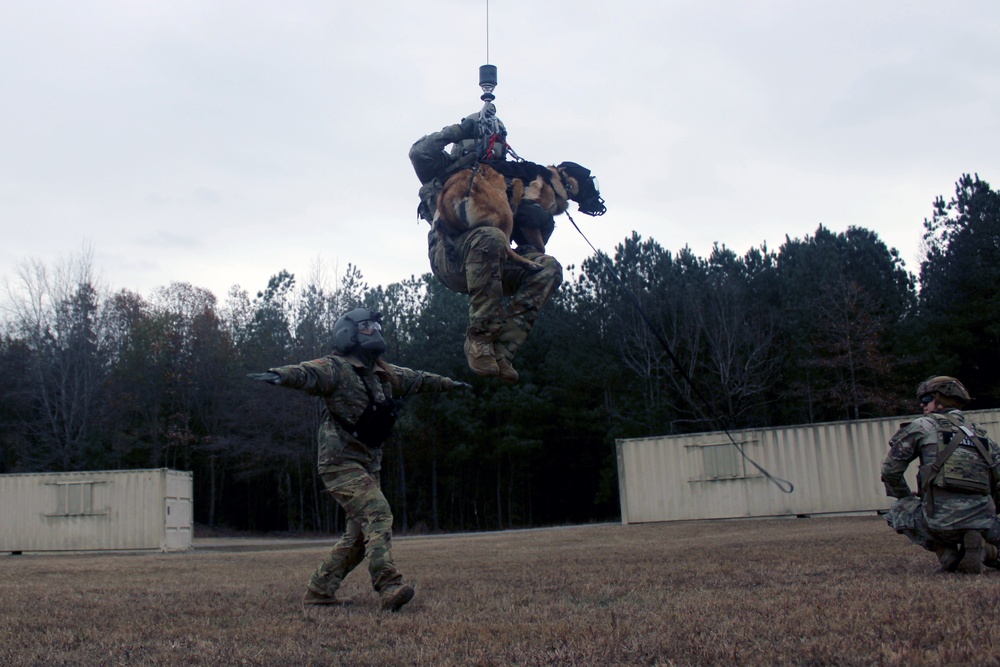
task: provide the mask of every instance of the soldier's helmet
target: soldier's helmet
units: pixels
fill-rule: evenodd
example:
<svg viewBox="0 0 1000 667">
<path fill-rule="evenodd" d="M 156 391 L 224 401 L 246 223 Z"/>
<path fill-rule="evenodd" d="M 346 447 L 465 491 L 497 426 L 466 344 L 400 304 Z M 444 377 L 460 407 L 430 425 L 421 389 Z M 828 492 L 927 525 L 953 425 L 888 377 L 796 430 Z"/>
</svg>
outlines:
<svg viewBox="0 0 1000 667">
<path fill-rule="evenodd" d="M 386 344 L 381 335 L 382 313 L 365 308 L 357 308 L 342 315 L 335 323 L 333 329 L 333 343 L 336 350 L 344 354 L 348 354 L 359 351 L 375 356 L 385 352 L 387 348 Z"/>
<path fill-rule="evenodd" d="M 954 398 L 964 403 L 968 403 L 972 400 L 970 395 L 962 383 L 956 378 L 948 376 L 933 376 L 918 385 L 917 392 L 917 398 L 919 399 L 927 395 L 938 393 L 942 395 Z"/>
</svg>

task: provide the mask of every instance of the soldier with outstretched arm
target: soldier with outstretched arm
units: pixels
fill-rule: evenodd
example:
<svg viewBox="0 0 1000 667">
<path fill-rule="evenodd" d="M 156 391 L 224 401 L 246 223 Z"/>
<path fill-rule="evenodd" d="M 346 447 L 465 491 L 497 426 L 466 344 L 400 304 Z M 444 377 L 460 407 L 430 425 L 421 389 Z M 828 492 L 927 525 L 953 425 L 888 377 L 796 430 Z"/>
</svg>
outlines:
<svg viewBox="0 0 1000 667">
<path fill-rule="evenodd" d="M 392 559 L 391 546 L 392 513 L 379 485 L 383 441 L 389 436 L 405 397 L 415 393 L 443 392 L 472 385 L 442 376 L 389 364 L 382 357 L 387 345 L 381 335 L 381 313 L 358 307 L 340 317 L 334 325 L 334 351 L 318 359 L 249 375 L 251 379 L 302 391 L 322 399 L 324 406 L 318 437 L 318 471 L 328 491 L 345 511 L 347 524 L 343 535 L 310 578 L 303 600 L 305 605 L 333 605 L 343 603 L 335 595 L 345 576 L 367 557 L 372 585 L 379 596 L 382 610 L 397 611 L 414 597 L 414 588 L 404 582 Z"/>
</svg>

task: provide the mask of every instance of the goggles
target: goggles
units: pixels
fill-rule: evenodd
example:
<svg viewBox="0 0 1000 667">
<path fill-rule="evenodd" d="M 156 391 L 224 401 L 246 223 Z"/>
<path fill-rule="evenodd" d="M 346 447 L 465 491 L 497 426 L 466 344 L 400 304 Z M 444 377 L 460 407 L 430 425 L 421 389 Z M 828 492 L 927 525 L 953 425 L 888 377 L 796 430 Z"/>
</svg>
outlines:
<svg viewBox="0 0 1000 667">
<path fill-rule="evenodd" d="M 370 335 L 376 332 L 381 332 L 382 328 L 380 323 L 374 320 L 365 320 L 357 324 L 359 334 L 364 335 Z"/>
<path fill-rule="evenodd" d="M 934 396 L 930 394 L 926 394 L 920 398 L 921 405 L 925 406 L 929 404 L 934 401 Z"/>
</svg>

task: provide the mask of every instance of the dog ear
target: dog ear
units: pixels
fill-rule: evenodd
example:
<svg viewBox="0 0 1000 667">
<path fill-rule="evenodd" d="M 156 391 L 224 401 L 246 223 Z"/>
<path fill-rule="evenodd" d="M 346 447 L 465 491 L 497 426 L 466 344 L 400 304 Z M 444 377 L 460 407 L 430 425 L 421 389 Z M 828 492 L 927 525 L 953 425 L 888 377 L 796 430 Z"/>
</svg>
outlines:
<svg viewBox="0 0 1000 667">
<path fill-rule="evenodd" d="M 565 175 L 574 179 L 578 182 L 580 188 L 585 189 L 587 184 L 591 178 L 591 174 L 590 170 L 574 162 L 564 161 L 558 167 Z"/>
<path fill-rule="evenodd" d="M 564 170 L 578 180 L 581 178 L 589 178 L 590 174 L 590 171 L 577 163 L 568 161 L 564 161 L 558 165 L 558 168 Z"/>
</svg>

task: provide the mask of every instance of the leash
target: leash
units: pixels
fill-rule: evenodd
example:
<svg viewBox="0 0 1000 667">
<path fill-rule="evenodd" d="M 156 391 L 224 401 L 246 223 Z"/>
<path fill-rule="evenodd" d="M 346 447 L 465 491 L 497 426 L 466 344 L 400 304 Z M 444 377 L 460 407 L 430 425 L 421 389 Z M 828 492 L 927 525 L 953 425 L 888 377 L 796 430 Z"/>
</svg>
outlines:
<svg viewBox="0 0 1000 667">
<path fill-rule="evenodd" d="M 624 283 L 619 276 L 607 257 L 599 252 L 575 222 L 567 209 L 566 214 L 573 226 L 594 252 L 596 256 L 601 257 L 606 267 L 618 285 L 638 312 L 645 323 L 665 351 L 677 371 L 692 390 L 694 394 L 702 403 L 709 417 L 717 424 L 723 424 L 718 414 L 697 387 L 676 357 L 661 331 L 653 322 L 641 305 L 637 297 Z M 737 442 L 725 426 L 720 427 L 741 456 L 784 493 L 793 493 L 794 485 L 788 481 L 770 473 L 745 453 L 742 444 Z"/>
<path fill-rule="evenodd" d="M 477 161 L 471 169 L 470 174 L 468 187 L 466 195 L 466 199 L 470 198 L 473 190 L 474 180 L 479 170 L 481 162 Z"/>
</svg>

